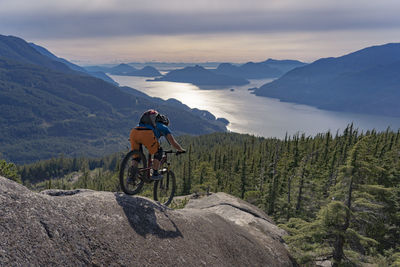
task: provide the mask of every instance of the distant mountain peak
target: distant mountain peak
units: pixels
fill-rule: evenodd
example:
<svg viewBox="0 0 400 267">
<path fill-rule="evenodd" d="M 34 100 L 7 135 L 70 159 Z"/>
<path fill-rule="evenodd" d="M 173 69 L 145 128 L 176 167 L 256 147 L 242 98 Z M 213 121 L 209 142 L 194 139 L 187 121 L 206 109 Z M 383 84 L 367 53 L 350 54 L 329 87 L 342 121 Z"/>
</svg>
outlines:
<svg viewBox="0 0 400 267">
<path fill-rule="evenodd" d="M 268 58 L 268 59 L 260 63 L 267 64 L 281 64 L 279 65 L 288 64 L 295 64 L 301 66 L 306 64 L 306 63 L 296 60 L 287 59 L 281 60 L 274 59 L 270 58 Z"/>
<path fill-rule="evenodd" d="M 189 68 L 202 69 L 206 70 L 205 69 L 205 68 L 199 65 L 195 65 L 194 67 L 187 67 Z"/>
<path fill-rule="evenodd" d="M 115 67 L 122 67 L 133 68 L 133 67 L 125 63 L 121 63 Z"/>
<path fill-rule="evenodd" d="M 124 63 L 120 63 L 120 64 L 110 69 L 128 70 L 135 70 L 137 69 L 128 64 Z"/>
<path fill-rule="evenodd" d="M 339 57 L 322 58 L 310 64 L 294 69 L 282 77 L 255 90 L 256 95 L 272 97 L 284 101 L 305 104 L 318 107 L 323 109 L 391 116 L 400 116 L 400 93 L 399 89 L 400 79 L 400 43 L 391 43 L 382 45 L 368 47 Z"/>
<path fill-rule="evenodd" d="M 243 85 L 249 83 L 246 79 L 239 77 L 235 77 L 216 73 L 201 66 L 197 65 L 193 66 L 188 66 L 184 68 L 171 71 L 162 77 L 154 79 L 156 81 L 171 81 L 178 82 L 191 83 L 200 86 L 222 86 L 239 85 Z"/>
</svg>

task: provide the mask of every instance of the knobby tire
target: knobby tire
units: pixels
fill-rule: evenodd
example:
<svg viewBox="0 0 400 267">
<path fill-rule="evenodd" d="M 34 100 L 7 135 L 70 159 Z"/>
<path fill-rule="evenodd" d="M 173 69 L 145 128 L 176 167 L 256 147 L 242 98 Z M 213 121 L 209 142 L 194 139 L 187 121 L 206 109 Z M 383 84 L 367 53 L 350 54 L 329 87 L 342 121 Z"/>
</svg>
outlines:
<svg viewBox="0 0 400 267">
<path fill-rule="evenodd" d="M 153 194 L 154 200 L 159 202 L 167 206 L 172 202 L 176 189 L 176 179 L 174 173 L 171 171 L 167 171 L 169 172 L 165 173 L 163 179 L 159 180 L 160 181 L 155 181 L 154 185 Z"/>
<path fill-rule="evenodd" d="M 144 183 L 144 179 L 141 177 L 147 174 L 139 170 L 147 168 L 147 163 L 146 158 L 142 152 L 134 150 L 132 150 L 125 156 L 121 163 L 120 168 L 119 176 L 120 182 L 120 186 L 124 193 L 130 195 L 134 195 L 140 192 Z M 135 155 L 140 158 L 140 162 L 137 168 L 133 166 L 133 159 Z M 132 179 L 132 183 L 128 183 L 128 178 L 130 175 Z"/>
</svg>

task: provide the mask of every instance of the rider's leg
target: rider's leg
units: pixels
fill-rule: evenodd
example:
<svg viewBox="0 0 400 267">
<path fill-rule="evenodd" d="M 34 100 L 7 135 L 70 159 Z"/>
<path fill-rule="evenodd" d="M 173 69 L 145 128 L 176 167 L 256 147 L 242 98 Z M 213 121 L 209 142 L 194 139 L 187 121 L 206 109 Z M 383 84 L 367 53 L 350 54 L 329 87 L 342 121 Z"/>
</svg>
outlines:
<svg viewBox="0 0 400 267">
<path fill-rule="evenodd" d="M 159 148 L 155 154 L 154 153 L 153 166 L 153 172 L 152 179 L 153 179 L 157 180 L 162 178 L 162 176 L 158 171 L 160 167 L 160 161 L 162 157 L 163 152 L 161 147 L 159 147 Z"/>
<path fill-rule="evenodd" d="M 158 172 L 160 165 L 160 160 L 162 159 L 162 155 L 163 151 L 161 147 L 159 147 L 157 151 L 154 155 L 153 164 L 153 170 L 157 170 Z"/>
<path fill-rule="evenodd" d="M 153 165 L 153 169 L 156 170 L 158 170 L 160 166 L 160 161 L 154 158 L 153 160 L 153 164 L 151 165 Z"/>
<path fill-rule="evenodd" d="M 134 128 L 133 128 L 130 133 L 129 142 L 130 140 L 131 146 L 131 150 L 137 150 L 142 151 L 141 139 L 141 132 L 139 132 Z M 132 164 L 135 168 L 136 167 L 139 165 L 140 161 L 140 159 L 138 155 L 137 154 L 133 156 L 133 160 Z"/>
<path fill-rule="evenodd" d="M 133 161 L 132 165 L 135 167 L 138 167 L 141 160 L 141 158 L 137 155 L 135 155 Z M 143 148 L 142 144 L 139 144 L 139 148 L 136 147 L 136 150 L 139 150 L 142 154 L 143 152 Z"/>
<path fill-rule="evenodd" d="M 147 148 L 149 152 L 153 155 L 157 152 L 159 148 L 159 144 L 152 130 L 148 129 L 141 129 L 133 128 L 131 131 L 129 141 L 130 139 L 131 145 L 131 149 L 134 150 L 138 150 L 143 153 L 143 149 L 142 144 Z M 137 167 L 140 163 L 140 159 L 138 155 L 134 155 L 133 166 Z M 157 167 L 159 167 L 159 163 L 155 162 L 157 163 L 152 163 Z"/>
</svg>

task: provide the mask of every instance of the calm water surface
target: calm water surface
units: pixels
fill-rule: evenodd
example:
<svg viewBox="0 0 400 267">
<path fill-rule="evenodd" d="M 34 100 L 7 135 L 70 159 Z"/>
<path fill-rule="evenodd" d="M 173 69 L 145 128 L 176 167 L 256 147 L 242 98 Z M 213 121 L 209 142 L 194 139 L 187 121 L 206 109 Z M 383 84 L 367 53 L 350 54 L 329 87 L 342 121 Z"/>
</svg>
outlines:
<svg viewBox="0 0 400 267">
<path fill-rule="evenodd" d="M 149 82 L 143 77 L 117 76 L 112 75 L 112 78 L 122 86 L 128 86 L 141 91 L 151 96 L 155 96 L 164 99 L 174 98 L 178 100 L 192 108 L 197 108 L 210 111 L 217 117 L 227 118 L 230 122 L 228 129 L 233 132 L 254 134 L 259 136 L 284 138 L 286 132 L 291 135 L 298 132 L 313 135 L 330 130 L 331 132 L 342 131 L 349 123 L 353 122 L 355 126 L 361 130 L 371 129 L 384 130 L 388 127 L 396 130 L 400 128 L 400 118 L 376 116 L 338 112 L 325 111 L 309 106 L 281 102 L 276 99 L 255 96 L 248 91 L 248 88 L 258 87 L 272 80 L 250 80 L 250 85 L 240 86 L 233 86 L 228 88 L 216 90 L 204 90 L 194 85 L 186 83 L 164 82 Z"/>
</svg>

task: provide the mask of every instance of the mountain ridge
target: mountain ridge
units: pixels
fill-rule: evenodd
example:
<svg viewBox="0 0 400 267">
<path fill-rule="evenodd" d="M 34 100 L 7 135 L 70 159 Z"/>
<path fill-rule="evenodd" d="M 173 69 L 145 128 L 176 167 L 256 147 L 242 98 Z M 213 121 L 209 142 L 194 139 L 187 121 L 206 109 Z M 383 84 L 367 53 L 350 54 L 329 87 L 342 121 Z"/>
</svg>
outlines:
<svg viewBox="0 0 400 267">
<path fill-rule="evenodd" d="M 208 70 L 203 67 L 198 65 L 186 67 L 182 69 L 173 70 L 162 76 L 150 81 L 169 81 L 176 82 L 191 83 L 201 87 L 204 86 L 223 86 L 240 85 L 244 85 L 250 83 L 246 79 L 239 77 L 234 77 L 222 74 L 217 74 L 210 70 Z"/>
<path fill-rule="evenodd" d="M 296 60 L 279 60 L 269 59 L 262 62 L 249 62 L 237 66 L 230 63 L 221 63 L 214 71 L 215 73 L 228 75 L 233 76 L 241 77 L 247 79 L 255 79 L 272 78 L 276 78 L 293 69 L 307 64 Z"/>
<path fill-rule="evenodd" d="M 26 41 L 18 37 L 12 36 L 8 36 L 0 35 L 0 57 L 11 59 L 30 64 L 40 65 L 49 69 L 55 70 L 68 73 L 72 73 L 73 71 L 63 63 L 53 60 L 48 57 L 45 57 L 35 49 L 29 45 Z"/>
<path fill-rule="evenodd" d="M 117 83 L 103 72 L 101 71 L 93 71 L 95 72 L 88 71 L 82 67 L 78 66 L 79 65 L 74 64 L 63 58 L 58 57 L 45 48 L 36 44 L 32 43 L 29 43 L 30 47 L 31 46 L 40 53 L 48 57 L 53 60 L 63 63 L 71 69 L 79 72 L 84 73 L 89 75 L 103 80 L 107 82 L 109 82 L 115 85 L 119 85 Z"/>
<path fill-rule="evenodd" d="M 385 45 L 368 47 L 337 58 L 332 57 L 320 59 L 308 65 L 291 70 L 280 78 L 270 83 L 264 85 L 254 91 L 255 95 L 277 98 L 283 101 L 310 105 L 323 109 L 389 116 L 400 116 L 400 109 L 397 103 L 400 101 L 400 73 L 397 65 L 400 60 L 400 43 L 391 43 Z"/>
<path fill-rule="evenodd" d="M 92 66 L 88 66 L 84 68 L 85 70 L 90 71 L 99 71 L 112 74 L 112 75 L 129 76 L 155 77 L 160 76 L 161 76 L 161 73 L 155 68 L 151 66 L 144 66 L 143 68 L 139 69 L 138 69 L 134 67 L 129 64 L 123 63 L 119 64 L 119 65 L 112 67 Z"/>
<path fill-rule="evenodd" d="M 260 63 L 249 62 L 239 66 L 235 66 L 229 63 L 223 63 L 218 66 L 214 71 L 215 73 L 220 74 L 232 76 L 241 77 L 245 79 L 252 79 L 271 78 L 279 76 L 282 74 L 279 70 Z"/>
</svg>

